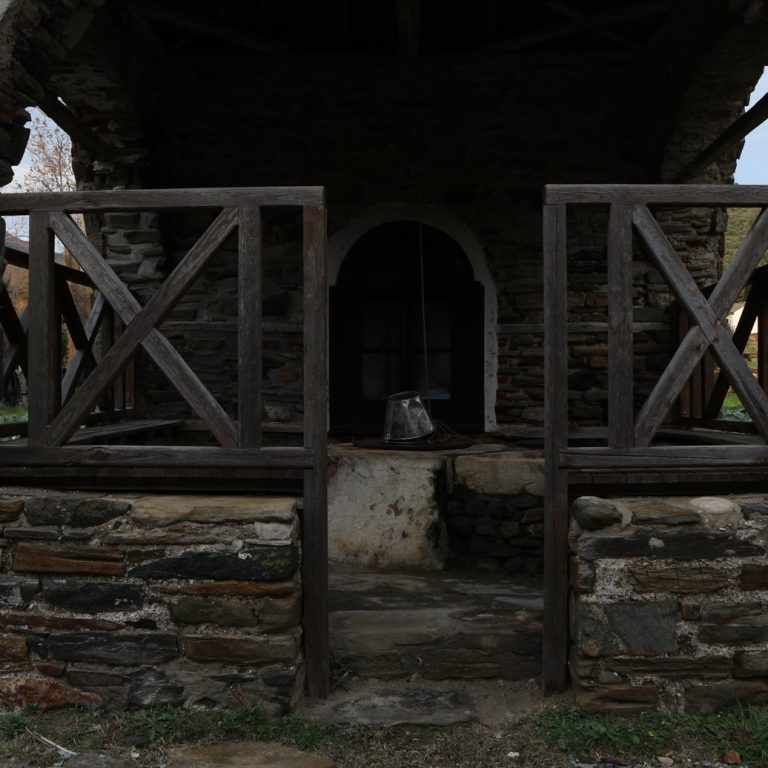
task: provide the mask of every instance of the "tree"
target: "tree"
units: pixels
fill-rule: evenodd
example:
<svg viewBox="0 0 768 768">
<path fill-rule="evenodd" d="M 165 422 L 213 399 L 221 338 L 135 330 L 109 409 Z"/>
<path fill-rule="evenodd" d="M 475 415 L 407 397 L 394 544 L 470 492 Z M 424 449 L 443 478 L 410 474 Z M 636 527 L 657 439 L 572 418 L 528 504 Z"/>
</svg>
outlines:
<svg viewBox="0 0 768 768">
<path fill-rule="evenodd" d="M 60 192 L 75 191 L 76 183 L 72 163 L 72 144 L 69 135 L 38 111 L 32 109 L 31 132 L 13 191 L 26 192 Z M 3 281 L 19 314 L 27 304 L 28 287 L 28 271 L 8 265 L 3 275 Z M 91 290 L 80 285 L 70 284 L 69 288 L 82 321 L 86 319 L 91 303 Z M 23 240 L 27 240 L 28 230 L 26 218 L 13 217 L 8 223 L 8 234 Z M 69 333 L 64 331 L 64 362 L 69 360 L 74 349 Z M 64 250 L 63 261 L 69 266 L 79 268 L 71 254 Z M 74 216 L 75 220 L 82 229 L 82 216 Z"/>
<path fill-rule="evenodd" d="M 55 124 L 36 113 L 32 119 L 31 133 L 26 149 L 23 165 L 27 167 L 22 178 L 18 183 L 19 190 L 25 192 L 54 192 L 75 191 L 76 185 L 72 164 L 72 145 L 69 136 Z"/>
</svg>

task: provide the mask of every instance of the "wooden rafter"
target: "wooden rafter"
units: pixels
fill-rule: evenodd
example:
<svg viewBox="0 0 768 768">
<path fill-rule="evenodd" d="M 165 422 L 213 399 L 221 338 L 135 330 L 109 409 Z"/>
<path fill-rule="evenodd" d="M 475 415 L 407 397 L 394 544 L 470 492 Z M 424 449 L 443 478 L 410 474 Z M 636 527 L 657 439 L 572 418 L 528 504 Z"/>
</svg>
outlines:
<svg viewBox="0 0 768 768">
<path fill-rule="evenodd" d="M 272 53 L 284 51 L 288 47 L 284 43 L 259 36 L 243 28 L 218 21 L 213 17 L 208 17 L 197 15 L 186 10 L 178 11 L 158 4 L 154 2 L 145 2 L 143 6 L 144 11 L 149 18 L 180 28 L 223 40 L 239 47 L 246 48 L 264 53 Z"/>
<path fill-rule="evenodd" d="M 419 52 L 419 46 L 421 15 L 421 0 L 397 0 L 397 15 L 399 46 L 400 55 L 416 56 Z"/>
<path fill-rule="evenodd" d="M 568 37 L 586 29 L 599 28 L 611 25 L 636 21 L 640 19 L 665 13 L 668 9 L 668 3 L 657 1 L 626 6 L 622 5 L 608 11 L 586 17 L 571 20 L 565 23 L 506 40 L 499 40 L 489 46 L 492 51 L 507 52 L 520 51 L 543 43 Z"/>
<path fill-rule="evenodd" d="M 751 108 L 733 123 L 716 139 L 682 170 L 675 179 L 675 183 L 682 183 L 695 177 L 701 172 L 718 160 L 728 151 L 736 146 L 752 131 L 768 120 L 768 95 L 765 95 Z"/>
<path fill-rule="evenodd" d="M 637 50 L 638 46 L 626 36 L 604 26 L 595 26 L 593 32 L 598 35 L 617 44 L 623 48 L 629 50 Z M 547 5 L 550 8 L 557 11 L 567 17 L 574 22 L 583 21 L 585 17 L 582 13 L 566 3 L 559 0 L 548 0 Z"/>
</svg>

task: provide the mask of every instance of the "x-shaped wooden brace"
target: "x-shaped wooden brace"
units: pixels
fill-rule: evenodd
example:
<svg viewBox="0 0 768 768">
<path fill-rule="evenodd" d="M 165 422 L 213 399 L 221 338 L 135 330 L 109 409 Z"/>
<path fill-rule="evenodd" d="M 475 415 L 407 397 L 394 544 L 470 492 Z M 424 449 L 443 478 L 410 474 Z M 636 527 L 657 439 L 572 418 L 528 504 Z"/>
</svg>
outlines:
<svg viewBox="0 0 768 768">
<path fill-rule="evenodd" d="M 4 387 L 13 372 L 19 365 L 28 377 L 27 362 L 27 335 L 29 320 L 28 308 L 24 309 L 21 317 L 18 316 L 5 286 L 0 286 L 0 324 L 9 343 L 9 347 L 5 354 L 2 370 L 2 386 Z"/>
<path fill-rule="evenodd" d="M 92 372 L 52 421 L 48 430 L 48 443 L 61 446 L 74 433 L 93 408 L 103 392 L 121 372 L 139 347 L 143 345 L 147 352 L 214 435 L 223 447 L 237 447 L 237 431 L 234 424 L 218 402 L 205 387 L 173 346 L 157 327 L 204 268 L 216 249 L 238 223 L 238 209 L 225 208 L 217 217 L 143 308 L 67 214 L 52 212 L 49 216 L 49 225 L 65 246 L 74 256 L 127 327 Z"/>
<path fill-rule="evenodd" d="M 709 346 L 732 381 L 732 385 L 751 417 L 758 432 L 768 443 L 768 398 L 752 375 L 743 357 L 734 344 L 730 330 L 725 321 L 728 312 L 768 247 L 768 209 L 763 210 L 752 229 L 739 248 L 732 262 L 708 300 L 704 297 L 657 222 L 645 206 L 636 206 L 633 211 L 634 226 L 676 294 L 696 325 L 689 330 L 638 415 L 635 427 L 635 444 L 639 447 L 648 446 L 665 416 Z"/>
</svg>

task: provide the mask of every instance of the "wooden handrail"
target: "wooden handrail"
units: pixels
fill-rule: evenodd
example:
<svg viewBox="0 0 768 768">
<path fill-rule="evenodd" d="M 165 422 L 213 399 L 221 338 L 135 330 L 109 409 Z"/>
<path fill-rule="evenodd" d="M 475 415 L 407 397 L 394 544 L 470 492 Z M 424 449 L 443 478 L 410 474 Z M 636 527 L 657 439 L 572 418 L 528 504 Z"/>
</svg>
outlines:
<svg viewBox="0 0 768 768">
<path fill-rule="evenodd" d="M 768 186 L 700 185 L 546 185 L 543 198 L 545 361 L 545 602 L 543 680 L 546 694 L 563 689 L 567 680 L 569 586 L 568 581 L 569 473 L 601 477 L 637 478 L 676 469 L 677 482 L 683 482 L 693 471 L 758 468 L 768 475 L 768 380 L 768 306 L 757 283 L 752 289 L 756 294 L 735 340 L 725 322 L 727 313 L 768 249 Z M 609 222 L 607 235 L 609 311 L 608 332 L 608 441 L 602 447 L 569 446 L 568 405 L 568 251 L 567 214 L 569 206 L 609 206 Z M 634 414 L 632 263 L 635 234 L 691 319 L 677 349 L 638 414 Z M 751 444 L 747 435 L 731 435 L 731 444 L 705 445 L 657 445 L 652 442 L 692 373 L 712 364 L 704 355 L 714 354 L 748 411 L 764 444 Z M 698 286 L 653 215 L 654 207 L 757 207 L 763 209 L 730 266 L 708 297 Z M 753 326 L 755 314 L 762 329 L 759 343 L 760 379 L 758 384 L 743 359 L 742 336 Z M 715 386 L 706 415 L 711 415 L 720 397 L 722 385 Z M 684 439 L 683 431 L 664 428 L 664 440 Z M 709 418 L 708 427 L 718 426 Z M 700 392 L 703 402 L 707 387 Z"/>
</svg>

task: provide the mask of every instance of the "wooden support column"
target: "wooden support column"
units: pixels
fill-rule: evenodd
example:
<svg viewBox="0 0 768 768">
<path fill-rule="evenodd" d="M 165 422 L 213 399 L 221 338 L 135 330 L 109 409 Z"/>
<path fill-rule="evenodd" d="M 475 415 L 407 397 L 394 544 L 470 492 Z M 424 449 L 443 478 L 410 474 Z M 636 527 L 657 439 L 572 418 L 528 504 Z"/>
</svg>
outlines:
<svg viewBox="0 0 768 768">
<path fill-rule="evenodd" d="M 560 450 L 567 446 L 568 422 L 567 397 L 568 393 L 567 293 L 566 205 L 545 205 L 543 234 L 544 254 L 545 390 L 545 456 L 544 583 L 543 688 L 547 695 L 563 690 L 567 685 L 568 613 L 568 478 L 567 471 L 560 467 Z"/>
<path fill-rule="evenodd" d="M 326 213 L 325 207 L 304 207 L 304 446 L 313 454 L 313 469 L 304 473 L 303 556 L 302 574 L 304 603 L 303 620 L 307 691 L 311 697 L 327 697 L 330 687 L 330 652 L 328 622 L 327 444 L 327 374 L 326 361 L 327 337 Z"/>
<path fill-rule="evenodd" d="M 238 223 L 238 361 L 238 446 L 242 448 L 260 447 L 262 436 L 262 339 L 261 335 L 262 315 L 261 217 L 259 209 L 240 208 Z"/>
<path fill-rule="evenodd" d="M 623 205 L 611 205 L 609 217 L 607 253 L 608 267 L 609 299 L 608 359 L 609 365 L 608 409 L 609 445 L 615 448 L 626 448 L 634 446 L 633 383 L 633 357 L 632 256 L 632 207 Z"/>
<path fill-rule="evenodd" d="M 28 360 L 29 379 L 28 384 L 29 400 L 28 437 L 30 446 L 43 446 L 49 444 L 49 432 L 48 427 L 58 410 L 60 397 L 60 332 L 56 307 L 53 236 L 49 226 L 49 215 L 44 212 L 30 214 L 29 302 L 30 314 Z"/>
</svg>

